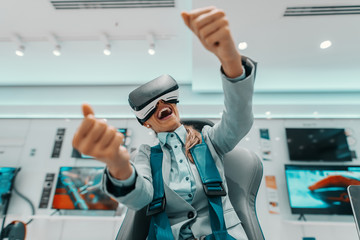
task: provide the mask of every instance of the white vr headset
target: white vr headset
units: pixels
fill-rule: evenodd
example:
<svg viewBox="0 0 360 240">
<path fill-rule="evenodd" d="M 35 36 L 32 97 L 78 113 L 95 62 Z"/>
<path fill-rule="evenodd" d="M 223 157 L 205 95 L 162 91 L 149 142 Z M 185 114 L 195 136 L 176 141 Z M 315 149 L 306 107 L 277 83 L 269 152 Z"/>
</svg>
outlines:
<svg viewBox="0 0 360 240">
<path fill-rule="evenodd" d="M 143 124 L 153 115 L 156 110 L 157 103 L 161 100 L 170 103 L 178 103 L 179 92 L 177 82 L 169 75 L 163 75 L 154 79 L 147 83 L 142 85 L 134 90 L 129 94 L 129 103 L 139 122 Z"/>
</svg>

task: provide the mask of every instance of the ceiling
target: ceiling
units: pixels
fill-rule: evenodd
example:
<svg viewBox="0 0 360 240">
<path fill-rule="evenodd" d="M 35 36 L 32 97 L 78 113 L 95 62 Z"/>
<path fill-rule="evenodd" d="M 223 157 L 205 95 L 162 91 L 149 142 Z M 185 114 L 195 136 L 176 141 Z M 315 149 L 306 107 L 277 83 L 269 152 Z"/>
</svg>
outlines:
<svg viewBox="0 0 360 240">
<path fill-rule="evenodd" d="M 217 59 L 203 48 L 198 41 L 184 25 L 180 16 L 181 11 L 212 5 L 224 9 L 228 16 L 235 42 L 247 41 L 248 48 L 240 52 L 259 62 L 255 90 L 259 92 L 343 91 L 360 91 L 360 14 L 351 14 L 283 17 L 286 7 L 323 6 L 350 6 L 359 5 L 358 0 L 331 1 L 327 0 L 316 1 L 304 0 L 297 1 L 289 0 L 254 0 L 250 1 L 238 0 L 173 0 L 176 7 L 99 9 L 101 8 L 63 10 L 55 9 L 50 0 L 9 0 L 0 2 L 0 85 L 114 85 L 143 83 L 165 73 L 169 73 L 182 84 L 192 84 L 193 91 L 204 92 L 221 92 L 221 84 L 219 80 L 219 65 Z M 25 46 L 25 54 L 22 58 L 14 54 L 17 45 L 13 39 L 14 34 L 20 36 Z M 57 57 L 52 54 L 54 44 L 49 39 L 49 35 L 55 36 L 62 47 L 62 55 Z M 149 45 L 147 38 L 150 32 L 155 36 L 156 54 L 151 57 L 147 52 Z M 105 43 L 101 39 L 102 33 L 108 36 L 112 51 L 111 56 L 106 56 L 102 53 Z M 333 45 L 327 49 L 319 49 L 320 42 L 331 39 Z M 127 0 L 133 3 L 142 1 Z"/>
</svg>

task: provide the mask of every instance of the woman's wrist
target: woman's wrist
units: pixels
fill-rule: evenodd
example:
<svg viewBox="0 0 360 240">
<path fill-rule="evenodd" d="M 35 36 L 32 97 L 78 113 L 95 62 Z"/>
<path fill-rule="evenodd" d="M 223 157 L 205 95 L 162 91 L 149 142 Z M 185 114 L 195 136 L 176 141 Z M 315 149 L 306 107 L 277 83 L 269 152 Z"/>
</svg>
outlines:
<svg viewBox="0 0 360 240">
<path fill-rule="evenodd" d="M 119 180 L 125 180 L 129 178 L 132 174 L 133 168 L 132 168 L 130 163 L 128 163 L 123 166 L 108 166 L 108 170 L 112 177 Z"/>
<path fill-rule="evenodd" d="M 243 74 L 243 70 L 241 56 L 238 52 L 237 55 L 231 59 L 225 60 L 220 59 L 220 60 L 222 67 L 223 70 L 225 74 L 228 78 L 235 78 L 240 76 Z"/>
</svg>

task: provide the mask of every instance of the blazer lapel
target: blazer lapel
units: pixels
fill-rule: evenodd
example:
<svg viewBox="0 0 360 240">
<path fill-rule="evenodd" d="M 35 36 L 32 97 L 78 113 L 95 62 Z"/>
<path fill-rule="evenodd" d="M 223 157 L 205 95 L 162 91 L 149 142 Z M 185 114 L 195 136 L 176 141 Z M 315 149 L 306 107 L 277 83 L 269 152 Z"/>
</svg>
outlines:
<svg viewBox="0 0 360 240">
<path fill-rule="evenodd" d="M 162 148 L 163 152 L 163 162 L 162 171 L 164 184 L 164 188 L 165 194 L 167 201 L 167 212 L 170 214 L 177 212 L 182 208 L 183 211 L 191 211 L 195 209 L 186 201 L 182 198 L 175 192 L 171 189 L 169 187 L 169 182 L 171 163 L 171 159 L 170 152 L 164 147 Z M 178 207 L 181 206 L 181 208 Z"/>
<path fill-rule="evenodd" d="M 164 184 L 165 196 L 167 201 L 166 210 L 169 216 L 171 215 L 176 216 L 177 213 L 181 213 L 189 211 L 193 211 L 195 209 L 189 203 L 182 198 L 175 192 L 172 189 L 171 190 L 167 184 Z"/>
</svg>

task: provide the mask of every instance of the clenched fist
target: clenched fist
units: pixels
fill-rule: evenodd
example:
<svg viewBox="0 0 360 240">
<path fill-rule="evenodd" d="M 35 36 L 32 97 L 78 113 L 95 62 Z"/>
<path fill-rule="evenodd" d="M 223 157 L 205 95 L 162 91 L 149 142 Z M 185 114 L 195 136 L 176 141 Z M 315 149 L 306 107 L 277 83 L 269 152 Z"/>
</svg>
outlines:
<svg viewBox="0 0 360 240">
<path fill-rule="evenodd" d="M 208 50 L 216 55 L 220 61 L 226 75 L 232 78 L 240 76 L 242 73 L 242 69 L 241 56 L 236 47 L 231 34 L 228 20 L 224 11 L 215 7 L 212 6 L 208 7 L 196 9 L 189 12 L 182 12 L 181 15 L 187 27 L 197 36 L 204 47 Z"/>
<path fill-rule="evenodd" d="M 80 126 L 73 137 L 73 147 L 83 154 L 92 156 L 106 164 L 111 175 L 115 178 L 122 180 L 126 179 L 131 176 L 132 170 L 130 163 L 130 156 L 126 148 L 120 144 L 124 142 L 124 137 L 122 133 L 117 132 L 117 129 L 107 124 L 105 120 L 95 118 L 93 109 L 87 104 L 83 104 L 82 107 L 84 118 Z"/>
</svg>

